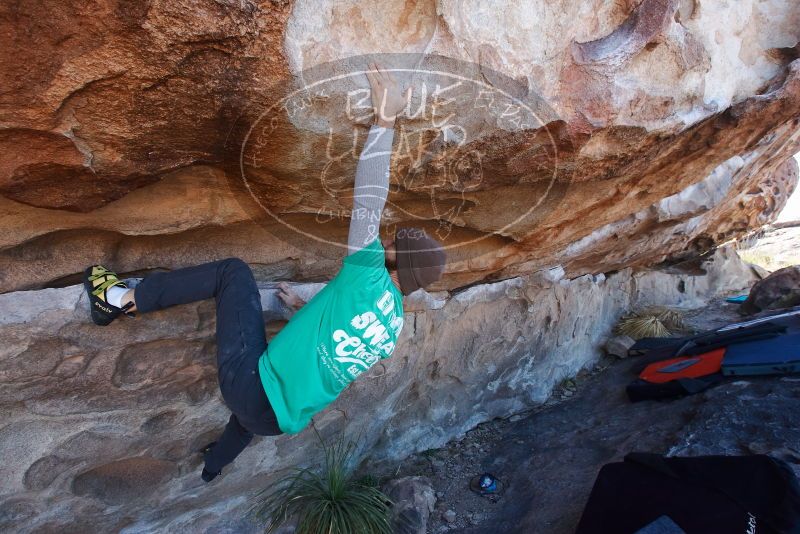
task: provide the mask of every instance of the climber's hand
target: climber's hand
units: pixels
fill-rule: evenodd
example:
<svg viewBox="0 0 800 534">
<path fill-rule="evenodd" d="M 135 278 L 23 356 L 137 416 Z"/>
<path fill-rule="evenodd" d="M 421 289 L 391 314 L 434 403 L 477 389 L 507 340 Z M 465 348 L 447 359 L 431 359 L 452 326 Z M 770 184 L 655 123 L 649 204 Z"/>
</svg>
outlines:
<svg viewBox="0 0 800 534">
<path fill-rule="evenodd" d="M 296 294 L 292 288 L 286 282 L 280 282 L 279 287 L 278 296 L 287 306 L 295 311 L 299 310 L 306 302 Z"/>
<path fill-rule="evenodd" d="M 406 89 L 405 94 L 401 93 L 399 85 L 393 75 L 375 63 L 371 63 L 366 74 L 370 84 L 372 104 L 375 114 L 375 124 L 385 127 L 392 128 L 396 118 L 405 108 L 411 96 L 411 88 Z"/>
</svg>

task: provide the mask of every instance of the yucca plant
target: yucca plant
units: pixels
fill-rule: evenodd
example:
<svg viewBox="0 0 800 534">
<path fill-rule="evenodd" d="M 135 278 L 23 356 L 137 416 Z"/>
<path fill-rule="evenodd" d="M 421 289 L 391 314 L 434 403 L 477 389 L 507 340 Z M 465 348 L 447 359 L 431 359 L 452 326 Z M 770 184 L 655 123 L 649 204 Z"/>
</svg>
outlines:
<svg viewBox="0 0 800 534">
<path fill-rule="evenodd" d="M 616 326 L 616 333 L 626 335 L 636 340 L 648 337 L 668 337 L 673 333 L 684 330 L 683 320 L 681 314 L 677 311 L 665 308 L 649 308 L 623 317 Z"/>
<path fill-rule="evenodd" d="M 275 489 L 265 495 L 268 490 L 261 491 L 257 497 L 259 501 L 253 508 L 253 513 L 261 521 L 267 522 L 266 533 L 272 533 L 281 525 L 293 518 L 297 519 L 296 534 L 391 534 L 390 512 L 393 502 L 377 488 L 373 481 L 364 478 L 356 479 L 351 467 L 354 445 L 352 441 L 345 445 L 343 435 L 338 442 L 328 447 L 320 437 L 325 459 L 321 472 L 306 468 L 292 468 L 291 473 L 277 483 Z"/>
</svg>

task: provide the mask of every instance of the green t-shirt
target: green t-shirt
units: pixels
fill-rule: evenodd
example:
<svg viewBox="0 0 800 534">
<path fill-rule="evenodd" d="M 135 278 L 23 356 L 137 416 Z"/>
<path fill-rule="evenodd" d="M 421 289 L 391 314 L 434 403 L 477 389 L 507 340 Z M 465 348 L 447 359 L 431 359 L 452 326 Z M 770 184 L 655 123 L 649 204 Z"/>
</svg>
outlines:
<svg viewBox="0 0 800 534">
<path fill-rule="evenodd" d="M 296 313 L 280 332 L 271 341 L 259 360 L 259 374 L 268 398 L 276 415 L 280 429 L 286 433 L 297 433 L 307 426 L 313 415 L 324 409 L 359 375 L 367 370 L 380 359 L 388 358 L 394 350 L 403 322 L 402 295 L 391 279 L 384 263 L 384 249 L 377 238 L 365 248 L 344 258 L 342 266 L 335 278 Z"/>
</svg>

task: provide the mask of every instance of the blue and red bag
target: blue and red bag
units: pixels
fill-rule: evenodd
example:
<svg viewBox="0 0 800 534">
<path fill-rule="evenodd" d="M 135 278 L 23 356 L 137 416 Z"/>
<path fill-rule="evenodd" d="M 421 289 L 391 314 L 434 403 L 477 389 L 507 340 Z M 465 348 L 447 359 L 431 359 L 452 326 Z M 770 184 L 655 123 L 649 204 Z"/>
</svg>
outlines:
<svg viewBox="0 0 800 534">
<path fill-rule="evenodd" d="M 641 372 L 638 379 L 627 386 L 626 391 L 631 401 L 636 402 L 644 400 L 667 399 L 700 392 L 718 383 L 722 380 L 721 368 L 726 349 L 721 347 L 705 353 L 668 359 L 650 364 Z"/>
</svg>

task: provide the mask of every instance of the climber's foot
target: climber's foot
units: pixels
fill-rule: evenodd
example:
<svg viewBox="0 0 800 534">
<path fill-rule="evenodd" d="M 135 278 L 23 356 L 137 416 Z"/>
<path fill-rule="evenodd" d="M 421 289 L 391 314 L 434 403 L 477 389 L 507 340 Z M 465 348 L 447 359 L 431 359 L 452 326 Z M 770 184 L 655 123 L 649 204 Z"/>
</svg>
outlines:
<svg viewBox="0 0 800 534">
<path fill-rule="evenodd" d="M 210 482 L 219 475 L 221 474 L 221 471 L 214 473 L 208 471 L 207 469 L 203 468 L 201 476 L 202 480 L 207 483 Z"/>
<path fill-rule="evenodd" d="M 120 280 L 115 273 L 100 265 L 94 265 L 86 269 L 84 273 L 84 286 L 89 299 L 92 320 L 98 325 L 105 326 L 109 324 L 121 314 L 125 314 L 132 317 L 136 316 L 131 310 L 135 304 L 131 301 L 120 307 L 114 306 L 108 302 L 108 290 L 112 288 L 120 288 L 127 289 L 126 284 Z"/>
<path fill-rule="evenodd" d="M 208 483 L 221 474 L 221 471 L 215 472 L 208 471 L 204 466 L 202 472 L 201 477 L 204 482 Z M 208 444 L 202 448 L 199 452 L 204 455 L 204 459 L 211 451 L 217 443 L 216 441 Z"/>
</svg>

